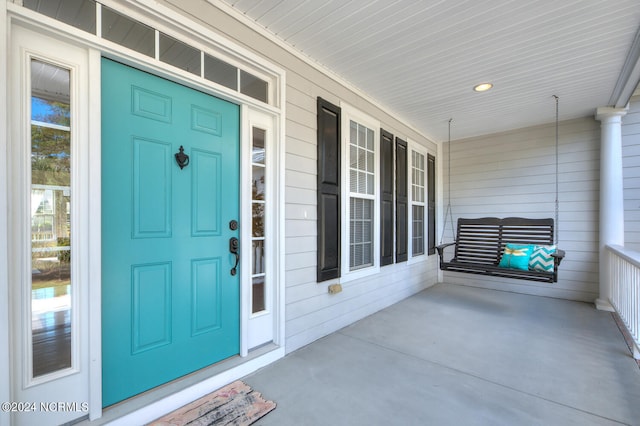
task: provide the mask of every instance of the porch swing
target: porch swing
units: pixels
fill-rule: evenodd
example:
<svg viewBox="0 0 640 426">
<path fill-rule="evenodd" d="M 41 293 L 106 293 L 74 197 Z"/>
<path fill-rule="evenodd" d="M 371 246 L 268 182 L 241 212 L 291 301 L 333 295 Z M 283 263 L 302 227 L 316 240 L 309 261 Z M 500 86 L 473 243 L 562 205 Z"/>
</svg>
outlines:
<svg viewBox="0 0 640 426">
<path fill-rule="evenodd" d="M 557 282 L 558 268 L 565 255 L 565 251 L 557 249 L 557 231 L 555 225 L 558 221 L 559 213 L 558 186 L 558 97 L 554 95 L 556 105 L 555 130 L 555 182 L 555 218 L 545 218 L 539 219 L 516 217 L 499 218 L 495 217 L 471 218 L 458 218 L 455 239 L 449 243 L 442 244 L 448 218 L 453 226 L 451 207 L 451 164 L 450 160 L 451 126 L 452 119 L 449 120 L 448 169 L 448 201 L 440 244 L 436 246 L 441 270 L 550 283 Z M 454 246 L 454 255 L 449 261 L 444 260 L 445 248 Z"/>
</svg>

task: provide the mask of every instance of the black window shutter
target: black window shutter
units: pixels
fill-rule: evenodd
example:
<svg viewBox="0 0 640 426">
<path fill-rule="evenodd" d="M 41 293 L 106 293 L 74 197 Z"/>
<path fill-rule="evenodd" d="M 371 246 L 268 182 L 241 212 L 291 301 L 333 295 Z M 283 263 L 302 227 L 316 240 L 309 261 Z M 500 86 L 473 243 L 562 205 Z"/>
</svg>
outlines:
<svg viewBox="0 0 640 426">
<path fill-rule="evenodd" d="M 407 152 L 407 142 L 396 137 L 396 231 L 396 262 L 402 262 L 407 261 L 408 255 L 408 193 L 407 170 L 408 161 Z"/>
<path fill-rule="evenodd" d="M 380 149 L 381 165 L 380 173 L 381 193 L 381 266 L 387 265 L 393 263 L 393 198 L 393 135 L 385 130 L 381 129 Z"/>
<path fill-rule="evenodd" d="M 317 168 L 317 282 L 340 277 L 340 188 L 341 184 L 340 173 L 341 110 L 340 108 L 319 97 L 317 101 L 317 147 L 318 153 Z"/>
<path fill-rule="evenodd" d="M 427 155 L 427 190 L 428 212 L 428 255 L 435 254 L 436 250 L 435 248 L 436 244 L 436 205 L 435 182 L 435 157 L 431 155 Z"/>
</svg>

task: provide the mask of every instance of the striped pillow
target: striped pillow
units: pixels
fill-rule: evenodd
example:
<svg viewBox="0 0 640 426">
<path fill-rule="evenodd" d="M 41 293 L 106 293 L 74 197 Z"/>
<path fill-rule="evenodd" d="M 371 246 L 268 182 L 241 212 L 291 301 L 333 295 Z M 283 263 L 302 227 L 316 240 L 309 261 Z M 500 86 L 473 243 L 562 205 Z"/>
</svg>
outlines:
<svg viewBox="0 0 640 426">
<path fill-rule="evenodd" d="M 556 252 L 556 245 L 535 245 L 531 256 L 529 262 L 529 270 L 548 272 L 553 272 L 554 268 L 554 259 L 551 255 Z"/>
</svg>

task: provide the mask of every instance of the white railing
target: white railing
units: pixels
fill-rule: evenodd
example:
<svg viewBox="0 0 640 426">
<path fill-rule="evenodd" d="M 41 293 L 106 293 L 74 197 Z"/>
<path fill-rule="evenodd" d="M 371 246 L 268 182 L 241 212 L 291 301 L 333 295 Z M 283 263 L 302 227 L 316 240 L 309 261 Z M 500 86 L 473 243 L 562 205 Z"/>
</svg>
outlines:
<svg viewBox="0 0 640 426">
<path fill-rule="evenodd" d="M 611 303 L 625 325 L 630 335 L 633 342 L 633 353 L 635 359 L 640 359 L 640 253 L 635 251 L 628 250 L 621 246 L 614 245 L 606 246 L 608 254 L 609 281 L 611 286 Z"/>
</svg>

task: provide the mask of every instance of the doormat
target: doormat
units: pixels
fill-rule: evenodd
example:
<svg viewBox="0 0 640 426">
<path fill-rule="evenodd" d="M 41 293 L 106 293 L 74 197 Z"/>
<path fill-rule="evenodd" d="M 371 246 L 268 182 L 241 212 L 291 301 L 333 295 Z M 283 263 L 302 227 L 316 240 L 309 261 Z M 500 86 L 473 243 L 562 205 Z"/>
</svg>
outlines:
<svg viewBox="0 0 640 426">
<path fill-rule="evenodd" d="M 276 403 L 264 399 L 260 393 L 255 391 L 243 381 L 236 381 L 189 404 L 150 423 L 149 426 L 180 426 L 187 425 L 192 426 L 224 425 L 243 426 L 252 424 L 276 408 Z"/>
</svg>

